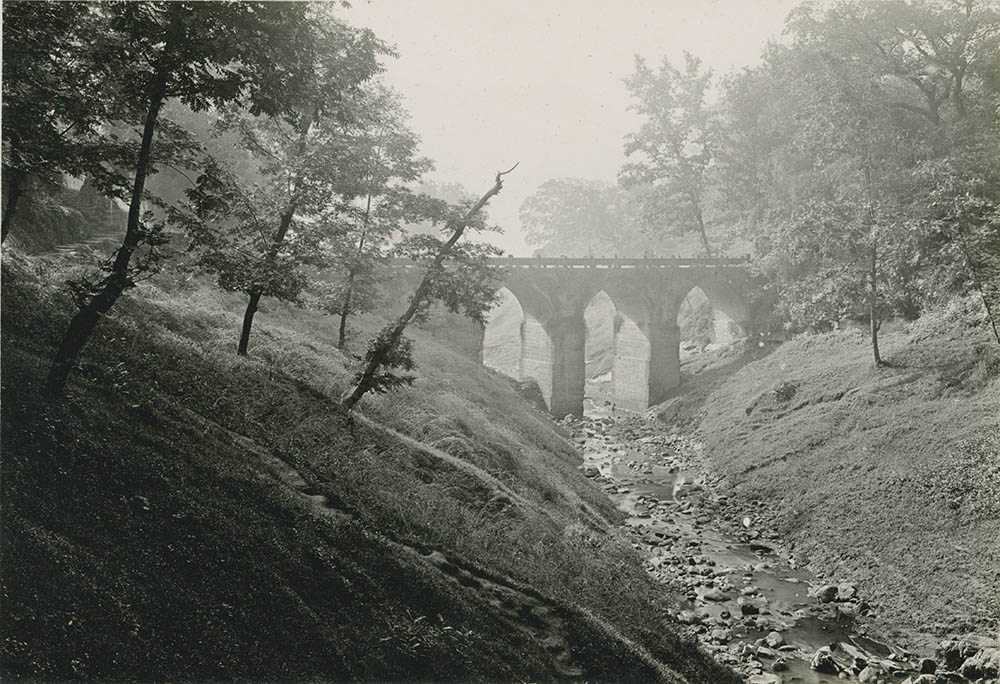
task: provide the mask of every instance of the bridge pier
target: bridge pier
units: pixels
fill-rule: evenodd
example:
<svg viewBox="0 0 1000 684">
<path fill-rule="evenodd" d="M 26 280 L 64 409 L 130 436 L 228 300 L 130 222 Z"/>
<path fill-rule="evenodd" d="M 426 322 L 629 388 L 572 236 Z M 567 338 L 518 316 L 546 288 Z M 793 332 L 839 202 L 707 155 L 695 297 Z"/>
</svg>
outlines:
<svg viewBox="0 0 1000 684">
<path fill-rule="evenodd" d="M 679 385 L 680 379 L 679 345 L 680 341 L 680 328 L 672 321 L 638 323 L 629 317 L 620 316 L 616 324 L 612 373 L 614 402 L 617 407 L 637 411 L 642 411 L 662 400 L 671 389 Z"/>
<path fill-rule="evenodd" d="M 586 326 L 582 310 L 576 314 L 555 319 L 548 323 L 546 330 L 552 343 L 552 389 L 549 405 L 552 415 L 559 417 L 571 414 L 578 417 L 582 417 L 585 391 L 586 360 L 585 356 L 586 334 Z"/>
<path fill-rule="evenodd" d="M 648 364 L 649 373 L 647 382 L 648 392 L 645 405 L 639 410 L 643 410 L 663 400 L 669 392 L 680 384 L 680 329 L 675 321 L 659 321 L 650 328 L 650 354 Z"/>
<path fill-rule="evenodd" d="M 551 319 L 543 323 L 526 311 L 521 326 L 521 351 L 519 371 L 521 381 L 531 379 L 538 384 L 549 410 L 555 416 L 560 417 L 570 414 L 582 416 L 584 399 L 586 326 L 582 312 L 575 314 Z"/>
</svg>

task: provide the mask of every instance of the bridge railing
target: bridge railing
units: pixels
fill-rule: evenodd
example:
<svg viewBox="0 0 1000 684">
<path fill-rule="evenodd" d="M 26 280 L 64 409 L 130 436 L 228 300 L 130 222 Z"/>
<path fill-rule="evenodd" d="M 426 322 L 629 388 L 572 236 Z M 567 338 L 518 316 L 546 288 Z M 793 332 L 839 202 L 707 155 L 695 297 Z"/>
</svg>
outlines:
<svg viewBox="0 0 1000 684">
<path fill-rule="evenodd" d="M 703 267 L 716 268 L 745 268 L 749 261 L 749 255 L 741 258 L 699 258 L 679 257 L 625 258 L 569 257 L 498 257 L 487 260 L 493 265 L 517 268 L 570 268 L 613 269 L 617 268 L 636 269 L 644 268 L 659 269 Z M 390 266 L 407 268 L 425 265 L 420 262 L 402 258 L 394 258 L 389 260 Z"/>
<path fill-rule="evenodd" d="M 682 268 L 694 266 L 709 267 L 745 267 L 749 260 L 749 257 L 735 258 L 699 258 L 679 257 L 625 258 L 573 257 L 507 257 L 490 260 L 496 263 L 515 267 L 544 268 Z"/>
</svg>

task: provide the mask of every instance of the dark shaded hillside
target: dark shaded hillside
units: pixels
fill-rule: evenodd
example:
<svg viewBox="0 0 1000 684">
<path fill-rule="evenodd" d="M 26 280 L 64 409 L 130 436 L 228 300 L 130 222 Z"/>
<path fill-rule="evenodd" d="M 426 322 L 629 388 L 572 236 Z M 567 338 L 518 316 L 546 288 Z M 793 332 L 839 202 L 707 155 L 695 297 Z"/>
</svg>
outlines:
<svg viewBox="0 0 1000 684">
<path fill-rule="evenodd" d="M 263 309 L 249 360 L 232 353 L 240 301 L 190 283 L 173 282 L 169 291 L 149 285 L 100 328 L 63 405 L 46 405 L 35 392 L 69 312 L 51 284 L 62 277 L 57 263 L 7 255 L 3 270 L 2 652 L 4 678 L 150 680 L 499 681 L 607 680 L 717 682 L 737 680 L 671 631 L 667 598 L 647 578 L 638 559 L 613 528 L 618 514 L 578 471 L 579 456 L 545 419 L 522 404 L 505 383 L 419 336 L 420 380 L 413 389 L 369 402 L 365 419 L 351 428 L 332 410 L 350 372 L 332 344 L 335 320 L 280 306 Z M 46 272 L 52 281 L 37 281 L 31 271 Z"/>
<path fill-rule="evenodd" d="M 10 238 L 12 242 L 27 253 L 41 253 L 69 243 L 77 243 L 124 230 L 126 219 L 126 211 L 96 191 L 91 185 L 85 183 L 79 190 L 67 187 L 51 188 L 46 192 L 36 189 L 22 196 L 12 222 Z"/>
</svg>

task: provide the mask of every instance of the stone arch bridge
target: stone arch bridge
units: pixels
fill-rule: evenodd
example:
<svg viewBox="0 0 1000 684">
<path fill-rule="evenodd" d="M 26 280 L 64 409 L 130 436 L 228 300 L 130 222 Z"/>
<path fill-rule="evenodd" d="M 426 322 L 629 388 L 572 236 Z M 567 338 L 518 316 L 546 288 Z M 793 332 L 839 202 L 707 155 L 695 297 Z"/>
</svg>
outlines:
<svg viewBox="0 0 1000 684">
<path fill-rule="evenodd" d="M 494 264 L 505 267 L 505 274 L 497 289 L 508 289 L 520 304 L 523 314 L 520 332 L 519 379 L 536 381 L 552 414 L 560 417 L 567 414 L 582 415 L 584 401 L 586 328 L 584 313 L 592 298 L 602 291 L 610 297 L 617 311 L 614 328 L 612 376 L 614 402 L 620 407 L 638 411 L 660 401 L 680 382 L 678 311 L 686 295 L 697 286 L 706 294 L 716 312 L 721 312 L 740 329 L 745 329 L 750 317 L 744 297 L 747 259 L 720 258 L 659 258 L 639 259 L 617 258 L 507 258 L 495 258 Z M 457 317 L 447 316 L 429 324 L 432 331 L 447 332 L 451 341 L 482 363 L 484 328 L 465 334 L 455 329 Z M 416 264 L 397 261 L 393 266 L 404 267 Z"/>
</svg>

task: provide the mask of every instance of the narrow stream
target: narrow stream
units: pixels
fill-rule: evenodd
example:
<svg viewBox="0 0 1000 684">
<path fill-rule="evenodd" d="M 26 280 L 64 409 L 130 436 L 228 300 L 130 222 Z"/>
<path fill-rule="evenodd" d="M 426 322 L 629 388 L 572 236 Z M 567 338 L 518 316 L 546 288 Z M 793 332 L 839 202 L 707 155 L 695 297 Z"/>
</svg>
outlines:
<svg viewBox="0 0 1000 684">
<path fill-rule="evenodd" d="M 825 583 L 782 553 L 780 541 L 758 528 L 749 515 L 742 520 L 742 528 L 725 524 L 725 496 L 708 488 L 695 467 L 698 446 L 681 435 L 664 435 L 664 427 L 635 418 L 626 420 L 600 419 L 575 424 L 577 440 L 583 450 L 586 470 L 628 517 L 624 523 L 635 545 L 647 557 L 647 572 L 685 598 L 676 608 L 678 617 L 718 660 L 739 670 L 754 684 L 790 682 L 816 683 L 845 681 L 874 681 L 899 682 L 920 671 L 921 662 L 903 649 L 867 635 L 862 617 L 870 608 L 852 585 Z"/>
</svg>

